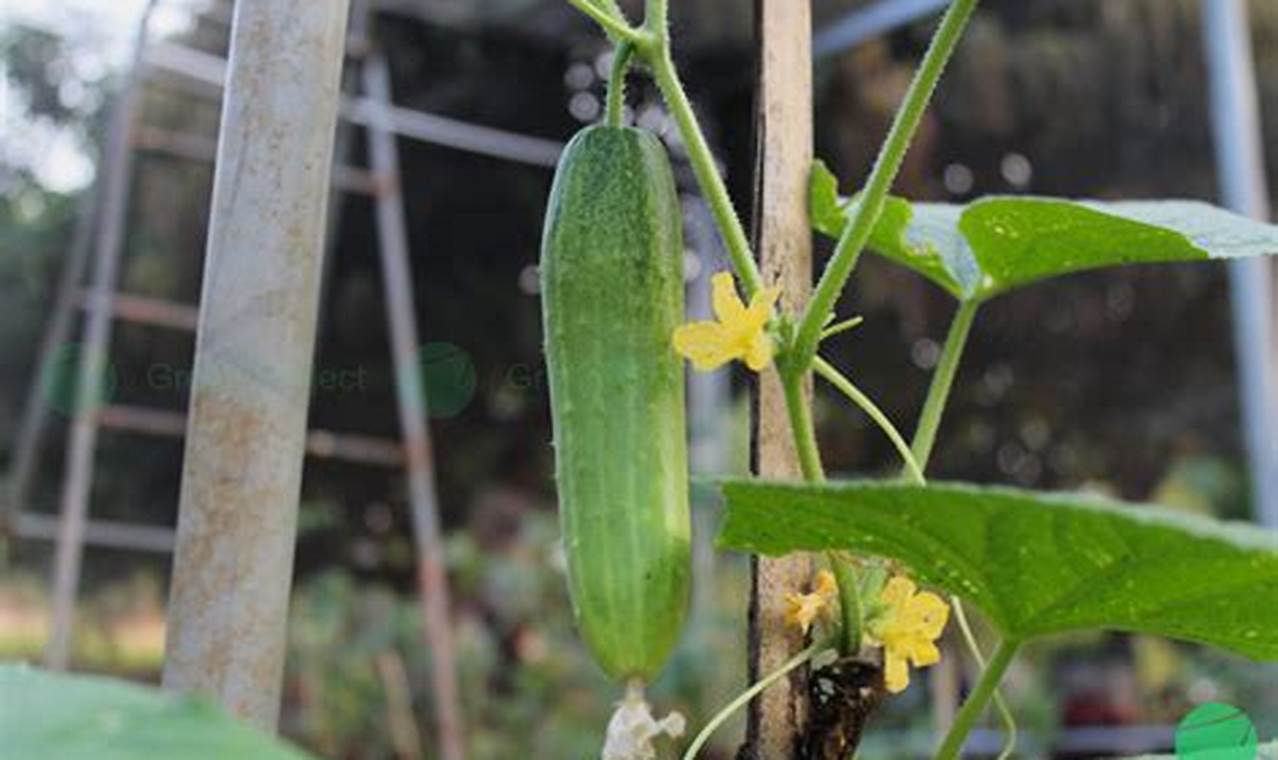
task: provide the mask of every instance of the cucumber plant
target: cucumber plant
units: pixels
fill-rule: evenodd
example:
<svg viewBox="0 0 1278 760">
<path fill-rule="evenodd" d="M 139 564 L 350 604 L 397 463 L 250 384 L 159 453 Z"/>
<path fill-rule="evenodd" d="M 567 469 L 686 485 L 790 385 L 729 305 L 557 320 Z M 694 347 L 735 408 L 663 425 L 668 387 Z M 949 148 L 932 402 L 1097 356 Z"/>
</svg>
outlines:
<svg viewBox="0 0 1278 760">
<path fill-rule="evenodd" d="M 803 482 L 725 481 L 726 518 L 718 542 L 723 548 L 773 555 L 821 552 L 828 567 L 813 578 L 811 592 L 789 594 L 784 624 L 797 626 L 813 641 L 776 671 L 762 675 L 707 723 L 683 752 L 692 759 L 729 714 L 798 667 L 833 674 L 853 668 L 878 673 L 835 714 L 857 717 L 853 726 L 812 720 L 804 756 L 840 758 L 854 754 L 864 719 L 887 695 L 908 688 L 910 667 L 927 667 L 941 656 L 933 643 L 952 618 L 983 672 L 937 750 L 937 758 L 954 758 L 991 702 L 1009 727 L 1007 757 L 1015 745 L 1015 718 L 998 694 L 999 681 L 1023 643 L 1062 632 L 1092 629 L 1138 631 L 1217 646 L 1257 660 L 1278 660 L 1278 535 L 1258 528 L 1187 519 L 1159 508 L 1032 492 L 927 482 L 924 475 L 979 305 L 1008 291 L 1069 272 L 1129 264 L 1223 259 L 1278 254 L 1278 230 L 1193 201 L 1103 203 L 1046 198 L 986 198 L 964 205 L 912 203 L 889 193 L 920 120 L 979 0 L 953 0 L 944 15 L 860 193 L 841 198 L 837 179 L 819 162 L 812 167 L 808 203 L 813 229 L 838 241 L 806 307 L 794 313 L 776 309 L 778 290 L 764 281 L 675 69 L 665 0 L 646 0 L 643 24 L 632 25 L 613 0 L 567 0 L 599 25 L 616 47 L 604 126 L 585 129 L 568 147 L 552 193 L 543 248 L 544 295 L 561 510 L 579 628 L 603 668 L 630 688 L 609 729 L 604 756 L 610 760 L 655 757 L 651 739 L 683 728 L 677 717 L 653 720 L 638 689 L 660 669 L 680 626 L 688 576 L 680 354 L 702 370 L 736 360 L 780 378 Z M 957 299 L 955 313 L 912 439 L 907 440 L 872 399 L 819 354 L 822 341 L 856 324 L 834 321 L 834 308 L 865 249 L 919 273 Z M 662 92 L 734 269 L 713 277 L 715 321 L 678 325 L 678 211 L 663 154 L 655 140 L 620 126 L 626 71 L 633 61 L 644 65 Z M 804 385 L 816 374 L 868 415 L 897 448 L 904 466 L 901 481 L 827 482 Z M 967 619 L 964 602 L 978 609 L 1000 638 L 988 660 Z M 833 730 L 838 741 L 810 734 Z"/>
</svg>

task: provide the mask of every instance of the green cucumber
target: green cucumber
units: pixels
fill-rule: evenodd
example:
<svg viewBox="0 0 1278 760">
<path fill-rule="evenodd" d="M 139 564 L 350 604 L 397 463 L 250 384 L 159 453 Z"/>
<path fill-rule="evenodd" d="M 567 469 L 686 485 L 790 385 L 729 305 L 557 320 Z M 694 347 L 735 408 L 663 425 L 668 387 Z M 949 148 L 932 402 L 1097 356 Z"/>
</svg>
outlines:
<svg viewBox="0 0 1278 760">
<path fill-rule="evenodd" d="M 677 640 L 687 608 L 690 580 L 690 529 L 683 362 L 672 347 L 672 333 L 683 320 L 683 255 L 680 206 L 666 152 L 655 136 L 633 128 L 591 126 L 576 135 L 563 152 L 552 187 L 543 236 L 540 267 L 546 348 L 555 443 L 557 489 L 571 596 L 578 629 L 602 668 L 615 679 L 649 681 L 661 669 Z"/>
</svg>

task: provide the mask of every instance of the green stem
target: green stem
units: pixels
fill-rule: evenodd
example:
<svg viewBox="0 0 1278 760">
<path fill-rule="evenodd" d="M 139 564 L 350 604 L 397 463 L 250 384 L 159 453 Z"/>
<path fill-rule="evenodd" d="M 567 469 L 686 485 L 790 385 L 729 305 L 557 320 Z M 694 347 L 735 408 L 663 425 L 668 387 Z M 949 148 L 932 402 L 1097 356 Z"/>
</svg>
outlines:
<svg viewBox="0 0 1278 760">
<path fill-rule="evenodd" d="M 836 369 L 819 356 L 814 358 L 813 367 L 817 374 L 825 379 L 863 410 L 887 436 L 904 461 L 906 471 L 914 482 L 920 485 L 926 483 L 921 468 L 912 453 L 909 446 L 884 412 L 863 392 Z"/>
<path fill-rule="evenodd" d="M 615 47 L 606 98 L 605 125 L 612 127 L 621 127 L 623 118 L 626 82 L 626 77 L 634 50 L 634 43 L 628 40 L 622 42 Z"/>
<path fill-rule="evenodd" d="M 1018 740 L 1018 727 L 1012 712 L 997 687 L 993 694 L 993 701 L 1003 723 L 1007 736 L 1002 749 L 996 760 L 1008 760 L 1014 753 Z M 951 604 L 957 622 L 970 653 L 982 671 L 987 667 L 987 663 L 967 618 L 962 601 L 956 596 L 951 596 Z"/>
<path fill-rule="evenodd" d="M 861 624 L 864 617 L 864 610 L 860 592 L 860 580 L 855 566 L 850 562 L 831 553 L 830 558 L 831 569 L 836 581 L 843 621 L 840 632 L 839 649 L 840 653 L 846 656 L 856 655 L 862 647 L 862 635 Z"/>
<path fill-rule="evenodd" d="M 645 16 L 644 23 L 649 32 L 656 36 L 664 45 L 668 45 L 668 0 L 647 0 L 645 8 Z"/>
<path fill-rule="evenodd" d="M 957 760 L 970 732 L 983 712 L 1019 648 L 1020 642 L 1013 640 L 1005 640 L 998 647 L 976 686 L 960 710 L 936 755 L 936 760 Z"/>
<path fill-rule="evenodd" d="M 831 325 L 823 329 L 820 337 L 822 341 L 851 330 L 863 323 L 864 317 L 858 316 Z"/>
<path fill-rule="evenodd" d="M 821 330 L 845 285 L 886 203 L 887 196 L 940 77 L 957 43 L 979 0 L 955 0 L 946 13 L 897 114 L 873 168 L 851 221 L 843 231 L 830 261 L 803 316 L 796 339 L 795 354 L 799 368 L 807 366 L 816 355 Z"/>
<path fill-rule="evenodd" d="M 825 641 L 813 644 L 793 657 L 774 671 L 741 693 L 717 713 L 698 734 L 683 755 L 683 760 L 694 760 L 701 748 L 706 744 L 713 732 L 737 711 L 757 695 L 792 671 L 806 663 L 829 646 Z"/>
<path fill-rule="evenodd" d="M 641 33 L 634 29 L 620 17 L 620 11 L 615 15 L 611 12 L 600 7 L 591 0 L 568 0 L 569 3 L 598 24 L 611 36 L 620 41 L 640 42 L 642 38 Z"/>
<path fill-rule="evenodd" d="M 750 248 L 745 230 L 734 208 L 726 187 L 686 94 L 679 79 L 670 53 L 668 40 L 662 35 L 654 49 L 643 45 L 638 48 L 644 54 L 652 70 L 654 78 L 676 123 L 700 188 L 711 210 L 745 294 L 747 301 L 762 287 L 762 280 Z M 656 31 L 652 24 L 653 5 L 660 5 L 664 10 L 664 2 L 653 0 L 649 7 L 647 23 L 650 31 Z"/>
<path fill-rule="evenodd" d="M 781 377 L 785 401 L 801 471 L 805 480 L 816 483 L 824 481 L 825 476 L 816 437 L 811 407 L 804 396 L 802 376 L 794 376 L 782 372 Z"/>
<path fill-rule="evenodd" d="M 814 483 L 824 482 L 825 478 L 813 421 L 811 407 L 803 393 L 803 375 L 796 376 L 781 371 L 781 379 L 789 419 L 802 474 L 806 481 Z M 827 558 L 839 589 L 841 618 L 840 653 L 846 656 L 854 655 L 859 651 L 862 637 L 862 608 L 858 589 L 859 585 L 857 567 L 834 552 L 827 552 Z"/>
<path fill-rule="evenodd" d="M 949 328 L 943 349 L 933 376 L 911 447 L 915 459 L 923 469 L 927 466 L 939 427 L 976 312 L 980 305 L 978 301 L 971 300 L 961 302 Z"/>
</svg>

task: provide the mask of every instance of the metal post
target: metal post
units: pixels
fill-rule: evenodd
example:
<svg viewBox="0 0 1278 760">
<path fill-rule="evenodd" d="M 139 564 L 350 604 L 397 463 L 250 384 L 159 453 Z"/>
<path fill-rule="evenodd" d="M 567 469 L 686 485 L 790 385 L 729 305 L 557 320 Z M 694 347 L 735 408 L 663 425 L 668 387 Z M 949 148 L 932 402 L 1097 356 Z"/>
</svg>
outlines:
<svg viewBox="0 0 1278 760">
<path fill-rule="evenodd" d="M 456 679 L 454 647 L 431 451 L 424 382 L 420 360 L 403 200 L 399 185 L 400 177 L 398 151 L 395 137 L 385 117 L 387 112 L 379 109 L 369 123 L 368 141 L 371 167 L 382 189 L 376 200 L 377 224 L 401 430 L 404 442 L 408 488 L 415 541 L 425 639 L 431 655 L 433 698 L 436 709 L 440 756 L 446 760 L 460 760 L 464 757 L 460 703 Z M 386 60 L 380 52 L 369 55 L 364 68 L 365 95 L 374 102 L 386 104 L 391 101 L 391 80 Z"/>
<path fill-rule="evenodd" d="M 730 471 L 726 446 L 731 424 L 731 372 L 725 368 L 712 372 L 691 372 L 687 379 L 690 468 L 694 476 L 716 477 Z M 689 628 L 700 643 L 709 644 L 707 636 L 715 614 L 717 601 L 715 583 L 716 560 L 713 537 L 718 518 L 716 490 L 693 485 L 693 577 L 698 580 L 693 586 Z M 699 196 L 684 198 L 683 209 L 688 244 L 696 255 L 700 270 L 687 287 L 687 313 L 690 320 L 713 319 L 710 282 L 714 273 L 727 267 L 725 254 L 708 204 Z"/>
<path fill-rule="evenodd" d="M 54 305 L 38 351 L 34 379 L 29 388 L 15 438 L 8 479 L 8 488 L 5 500 L 0 503 L 0 535 L 11 533 L 26 507 L 39 453 L 46 429 L 50 409 L 45 397 L 60 349 L 66 345 L 72 330 L 83 280 L 87 269 L 96 224 L 99 195 L 91 190 L 81 202 L 81 206 L 54 296 Z"/>
<path fill-rule="evenodd" d="M 150 0 L 142 15 L 135 38 L 134 62 L 112 112 L 101 172 L 101 222 L 94 245 L 95 266 L 77 376 L 74 419 L 69 440 L 56 550 L 50 633 L 44 656 L 46 668 L 64 670 L 69 662 L 74 608 L 79 578 L 97 432 L 96 407 L 100 402 L 101 380 L 108 366 L 107 359 L 111 335 L 111 302 L 117 283 L 127 219 L 132 168 L 131 132 L 139 99 L 139 65 L 146 40 L 148 22 L 156 0 Z"/>
<path fill-rule="evenodd" d="M 299 3 L 247 2 L 236 3 L 215 176 L 173 570 L 164 678 L 166 689 L 210 693 L 227 710 L 262 728 L 273 729 L 278 719 L 284 660 L 286 627 L 317 316 L 324 230 L 349 0 L 308 0 Z"/>
<path fill-rule="evenodd" d="M 1255 72 L 1246 7 L 1242 0 L 1203 0 L 1202 11 L 1205 47 L 1210 84 L 1210 104 L 1221 198 L 1226 207 L 1256 219 L 1267 219 L 1270 209 L 1266 183 Z M 1252 258 L 1229 263 L 1236 354 L 1238 359 L 1242 420 L 1249 463 L 1256 517 L 1263 525 L 1278 528 L 1278 401 L 1275 397 L 1275 357 L 1271 262 L 1265 258 Z"/>
</svg>

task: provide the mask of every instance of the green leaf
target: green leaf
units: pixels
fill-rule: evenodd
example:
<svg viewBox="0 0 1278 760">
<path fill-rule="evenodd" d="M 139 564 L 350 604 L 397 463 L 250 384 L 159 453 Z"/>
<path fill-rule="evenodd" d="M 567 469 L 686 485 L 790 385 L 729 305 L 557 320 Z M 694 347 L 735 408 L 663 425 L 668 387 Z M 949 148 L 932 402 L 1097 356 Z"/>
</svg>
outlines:
<svg viewBox="0 0 1278 760">
<path fill-rule="evenodd" d="M 878 254 L 914 270 L 962 300 L 982 300 L 1046 278 L 1098 268 L 1139 263 L 1167 263 L 1278 254 L 1278 227 L 1257 222 L 1195 200 L 1102 202 L 1033 197 L 994 197 L 983 198 L 965 206 L 926 203 L 914 204 L 892 197 L 872 234 L 869 247 Z M 837 195 L 837 179 L 819 161 L 812 171 L 810 203 L 814 229 L 836 239 L 846 224 L 856 197 L 843 202 Z"/>
<path fill-rule="evenodd" d="M 142 758 L 181 758 L 185 760 L 305 760 L 309 756 L 229 717 L 202 700 L 173 697 L 157 690 L 107 678 L 55 674 L 19 665 L 0 666 L 0 744 L 4 758 L 56 758 L 60 760 L 138 760 Z"/>
<path fill-rule="evenodd" d="M 955 252 L 962 253 L 962 240 L 957 231 L 957 220 L 962 208 L 940 204 L 913 204 L 901 198 L 889 196 L 882 213 L 871 233 L 869 249 L 918 272 L 944 288 L 957 298 L 963 298 L 969 285 L 974 287 L 979 278 L 974 264 L 953 259 Z M 837 177 L 819 160 L 813 163 L 809 186 L 809 213 L 813 229 L 835 240 L 840 236 L 860 195 L 843 200 L 838 194 Z"/>
<path fill-rule="evenodd" d="M 727 516 L 718 540 L 722 547 L 773 555 L 798 551 L 847 550 L 899 560 L 920 579 L 978 605 L 1005 636 L 1021 640 L 1066 631 L 1098 628 L 1156 634 L 1219 646 L 1257 659 L 1278 659 L 1278 533 L 1244 525 L 1219 523 L 1153 507 L 1126 505 L 1098 498 L 956 484 L 922 486 L 876 481 L 807 485 L 752 481 L 726 482 Z"/>
<path fill-rule="evenodd" d="M 1051 276 L 1103 267 L 1139 263 L 1178 262 L 1278 254 L 1278 227 L 1257 222 L 1197 201 L 1078 202 L 1042 198 L 990 198 L 972 203 L 962 214 L 959 226 L 984 276 L 976 293 L 981 299 Z"/>
</svg>

